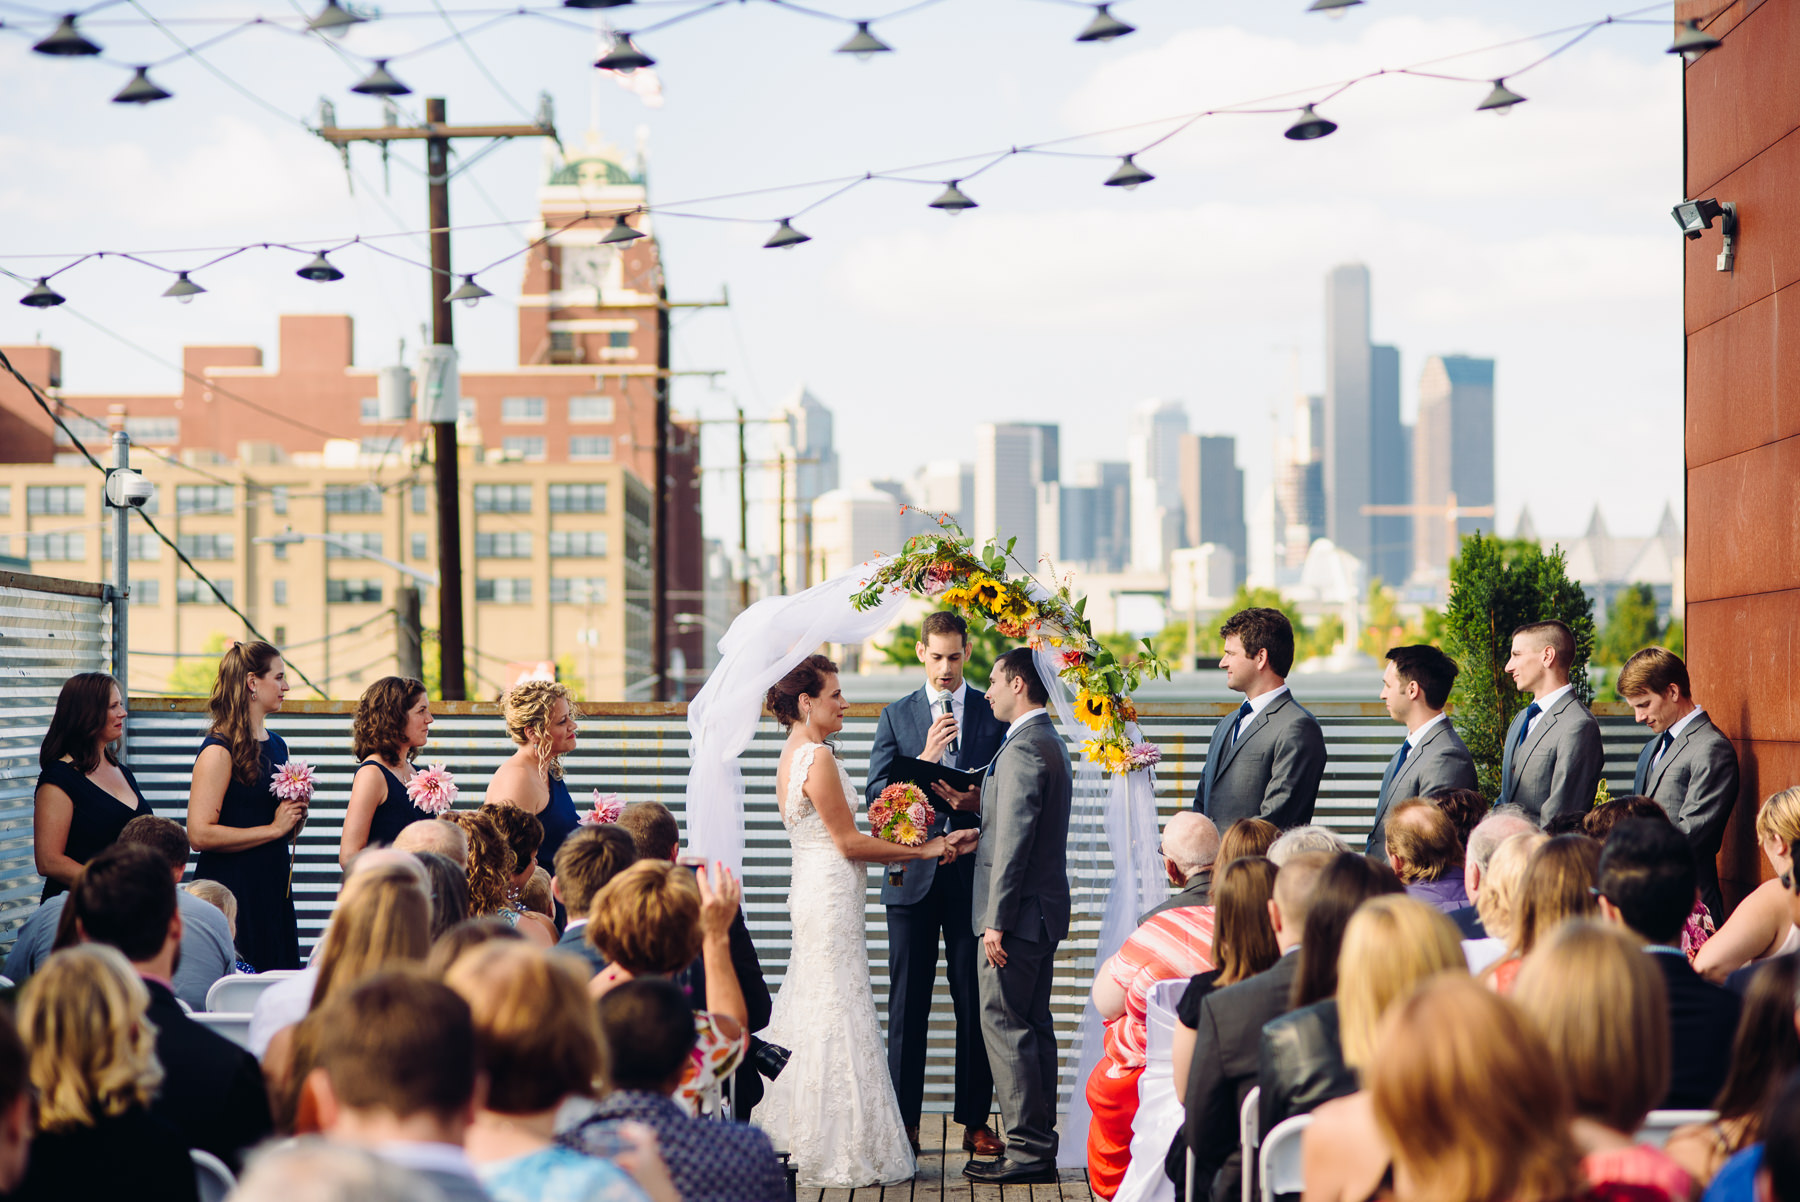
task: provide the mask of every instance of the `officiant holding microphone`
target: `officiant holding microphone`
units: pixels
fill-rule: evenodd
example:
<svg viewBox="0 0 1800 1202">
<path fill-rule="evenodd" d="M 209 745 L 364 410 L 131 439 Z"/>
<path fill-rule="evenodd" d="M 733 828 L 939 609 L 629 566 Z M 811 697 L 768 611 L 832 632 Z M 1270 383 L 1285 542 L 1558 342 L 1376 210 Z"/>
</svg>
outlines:
<svg viewBox="0 0 1800 1202">
<path fill-rule="evenodd" d="M 934 859 L 908 862 L 898 884 L 884 878 L 881 897 L 888 915 L 890 966 L 888 1062 L 899 1105 L 915 1152 L 918 1148 L 931 1001 L 936 979 L 940 930 L 955 1018 L 955 1089 L 953 1119 L 965 1128 L 964 1149 L 982 1157 L 1000 1156 L 1005 1146 L 987 1125 L 993 1098 L 993 1080 L 981 1028 L 977 960 L 980 939 L 970 930 L 974 855 L 941 868 Z M 867 792 L 872 799 L 890 784 L 913 779 L 906 770 L 909 758 L 973 772 L 983 768 L 995 757 L 1006 732 L 983 695 L 963 680 L 970 642 L 964 618 L 949 612 L 932 612 L 924 620 L 917 652 L 925 671 L 925 685 L 883 708 L 868 763 Z M 981 806 L 979 787 L 960 790 L 937 780 L 927 790 L 938 816 L 927 836 L 978 826 Z"/>
</svg>

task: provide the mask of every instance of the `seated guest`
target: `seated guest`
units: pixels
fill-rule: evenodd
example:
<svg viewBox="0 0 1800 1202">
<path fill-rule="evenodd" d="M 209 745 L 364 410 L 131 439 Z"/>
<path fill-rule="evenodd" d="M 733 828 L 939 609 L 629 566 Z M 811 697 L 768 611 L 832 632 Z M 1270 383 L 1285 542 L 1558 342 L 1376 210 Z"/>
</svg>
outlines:
<svg viewBox="0 0 1800 1202">
<path fill-rule="evenodd" d="M 15 1025 L 9 1008 L 0 1008 L 0 1195 L 10 1195 L 24 1177 L 35 1127 L 35 1102 L 29 1080 L 29 1058 Z"/>
<path fill-rule="evenodd" d="M 621 1124 L 637 1122 L 652 1129 L 681 1202 L 781 1202 L 788 1197 L 784 1174 L 767 1135 L 746 1123 L 695 1119 L 670 1099 L 683 1079 L 694 1047 L 695 1031 L 687 998 L 671 981 L 647 977 L 615 986 L 599 1004 L 600 1024 L 610 1051 L 613 1091 L 600 1098 L 595 1113 L 560 1137 L 565 1146 L 600 1155 L 615 1142 Z"/>
<path fill-rule="evenodd" d="M 556 905 L 550 873 L 541 866 L 534 863 L 530 876 L 520 891 L 518 903 L 523 911 L 541 916 L 555 923 Z"/>
<path fill-rule="evenodd" d="M 1259 1130 L 1268 1131 L 1287 1118 L 1313 1110 L 1323 1102 L 1355 1092 L 1372 1061 L 1378 1024 L 1389 1007 L 1439 972 L 1468 974 L 1456 928 L 1439 911 L 1414 898 L 1388 895 L 1371 898 L 1356 909 L 1346 926 L 1338 959 L 1338 980 L 1336 996 L 1295 1010 L 1266 1024 L 1261 1035 Z"/>
<path fill-rule="evenodd" d="M 585 975 L 571 971 L 566 962 L 522 941 L 492 942 L 458 959 L 443 980 L 467 1002 L 473 1019 L 477 1068 L 487 1082 L 466 1137 L 467 1153 L 489 1194 L 498 1202 L 642 1202 L 646 1195 L 630 1177 L 605 1159 L 589 1157 L 554 1142 L 556 1113 L 569 1096 L 590 1096 L 606 1079 L 606 1060 L 595 1009 L 585 993 Z"/>
<path fill-rule="evenodd" d="M 1506 955 L 1490 968 L 1493 987 L 1503 994 L 1511 991 L 1525 957 L 1561 923 L 1572 918 L 1588 917 L 1596 913 L 1594 890 L 1600 851 L 1599 844 L 1583 835 L 1568 834 L 1551 837 L 1530 853 L 1520 886 L 1517 922 Z"/>
<path fill-rule="evenodd" d="M 1719 1093 L 1730 1063 L 1731 1042 L 1740 1017 L 1740 998 L 1729 990 L 1706 981 L 1692 969 L 1678 943 L 1698 885 L 1691 846 L 1670 823 L 1628 818 L 1613 829 L 1601 854 L 1597 885 L 1601 915 L 1640 937 L 1665 979 L 1673 1055 L 1668 1095 L 1656 1104 L 1669 1109 L 1705 1109 Z"/>
<path fill-rule="evenodd" d="M 71 1199 L 131 1199 L 135 1202 L 197 1202 L 196 1182 L 187 1143 L 149 1108 L 163 1077 L 146 1013 L 150 999 L 144 984 L 117 949 L 89 943 L 54 953 L 21 991 L 18 1012 L 19 1034 L 29 1052 L 29 1082 L 36 1097 L 38 1132 L 32 1144 L 24 1180 L 8 1196 L 16 1202 L 67 1202 Z"/>
<path fill-rule="evenodd" d="M 443 1202 L 443 1194 L 421 1177 L 389 1163 L 362 1149 L 336 1144 L 317 1137 L 305 1137 L 278 1144 L 255 1154 L 229 1197 L 232 1202 Z"/>
<path fill-rule="evenodd" d="M 495 807 L 484 807 L 477 811 L 451 811 L 447 817 L 465 830 L 469 843 L 467 871 L 471 917 L 493 917 L 519 929 L 528 940 L 542 947 L 554 946 L 557 936 L 553 924 L 539 915 L 526 914 L 512 902 L 517 858 L 515 852 L 489 811 Z"/>
<path fill-rule="evenodd" d="M 1661 975 L 1632 936 L 1592 921 L 1572 921 L 1561 926 L 1524 966 L 1513 995 L 1522 1013 L 1548 1043 L 1552 1065 L 1569 1088 L 1575 1116 L 1571 1129 L 1589 1183 L 1648 1187 L 1670 1202 L 1689 1202 L 1696 1194 L 1693 1179 L 1659 1149 L 1633 1142 L 1633 1135 L 1668 1090 L 1670 1059 L 1669 1025 Z"/>
<path fill-rule="evenodd" d="M 150 992 L 146 1015 L 155 1030 L 155 1051 L 165 1073 L 150 1112 L 174 1129 L 184 1144 L 207 1151 L 237 1170 L 244 1151 L 271 1134 L 272 1126 L 264 1080 L 256 1059 L 236 1044 L 187 1017 L 169 986 L 183 938 L 183 923 L 176 904 L 177 893 L 165 860 L 147 848 L 116 844 L 93 857 L 69 894 L 69 910 L 83 943 L 108 945 L 124 955 Z"/>
<path fill-rule="evenodd" d="M 433 819 L 409 824 L 402 830 L 393 843 L 394 849 L 413 853 L 432 852 L 445 856 L 466 869 L 469 852 L 469 838 L 467 832 L 456 823 L 440 818 Z"/>
<path fill-rule="evenodd" d="M 464 1149 L 467 1133 L 476 1111 L 478 1074 L 473 1023 L 467 1003 L 447 986 L 403 970 L 376 973 L 326 1002 L 320 1013 L 313 1066 L 305 1084 L 325 1134 L 334 1141 L 365 1148 L 391 1163 L 425 1176 L 449 1202 L 490 1202 Z"/>
<path fill-rule="evenodd" d="M 1220 844 L 1214 867 L 1215 874 L 1235 860 L 1248 857 L 1267 858 L 1269 851 L 1282 832 L 1272 823 L 1262 818 L 1243 818 L 1232 822 L 1220 836 Z"/>
<path fill-rule="evenodd" d="M 1800 950 L 1800 928 L 1794 924 L 1789 892 L 1779 880 L 1793 871 L 1791 844 L 1800 839 L 1800 785 L 1775 793 L 1765 800 L 1756 816 L 1755 831 L 1761 851 L 1771 867 L 1771 875 L 1744 899 L 1694 958 L 1694 968 L 1709 980 L 1723 983 L 1729 975 L 1747 965 L 1772 956 Z"/>
<path fill-rule="evenodd" d="M 1278 871 L 1270 918 L 1282 956 L 1273 967 L 1244 981 L 1210 993 L 1201 1001 L 1195 1025 L 1196 1037 L 1184 1093 L 1185 1125 L 1167 1160 L 1173 1180 L 1183 1170 L 1182 1142 L 1192 1151 L 1196 1175 L 1195 1198 L 1210 1196 L 1216 1202 L 1230 1202 L 1240 1195 L 1240 1162 L 1238 1117 L 1245 1096 L 1256 1081 L 1262 1025 L 1289 1009 L 1298 962 L 1295 957 L 1319 879 L 1333 860 L 1323 852 L 1299 852 Z"/>
<path fill-rule="evenodd" d="M 1470 900 L 1464 889 L 1462 869 L 1463 850 L 1450 817 L 1425 798 L 1411 798 L 1397 802 L 1388 813 L 1385 825 L 1386 858 L 1409 894 L 1446 913 L 1466 908 Z"/>
<path fill-rule="evenodd" d="M 62 687 L 39 754 L 41 771 L 34 794 L 33 842 L 36 871 L 45 879 L 41 897 L 46 900 L 68 889 L 89 857 L 114 841 L 132 817 L 149 813 L 150 807 L 129 769 L 121 763 L 114 746 L 124 733 L 127 709 L 115 678 L 103 672 L 83 672 L 70 677 Z"/>
<path fill-rule="evenodd" d="M 253 975 L 257 970 L 236 954 L 235 944 L 238 907 L 235 895 L 223 883 L 212 880 L 197 880 L 181 886 L 181 890 L 217 909 L 224 917 L 230 937 L 233 941 L 233 966 L 229 974 Z M 190 1005 L 189 1009 L 200 1009 L 204 1008 Z"/>
<path fill-rule="evenodd" d="M 1713 1104 L 1717 1119 L 1680 1128 L 1671 1135 L 1664 1150 L 1702 1186 L 1711 1182 L 1727 1160 L 1762 1139 L 1763 1121 L 1783 1082 L 1800 1068 L 1800 1038 L 1794 1001 L 1800 994 L 1800 957 L 1778 957 L 1757 967 L 1746 993 L 1725 1082 Z"/>
<path fill-rule="evenodd" d="M 1706 1202 L 1793 1202 L 1800 1197 L 1800 1112 L 1800 1073 L 1789 1076 L 1772 1102 L 1763 1120 L 1763 1142 L 1753 1144 L 1733 1156 L 1719 1172 L 1704 1197 Z"/>
<path fill-rule="evenodd" d="M 479 810 L 495 824 L 512 853 L 512 863 L 507 871 L 509 899 L 517 905 L 537 866 L 537 857 L 544 840 L 544 827 L 537 817 L 515 806 L 489 803 Z"/>
<path fill-rule="evenodd" d="M 1338 981 L 1337 972 L 1343 937 L 1352 916 L 1362 904 L 1373 897 L 1402 894 L 1403 888 L 1389 866 L 1351 851 L 1334 855 L 1320 876 L 1309 905 L 1297 959 L 1294 988 L 1289 1008 L 1310 1005 L 1336 996 Z"/>
<path fill-rule="evenodd" d="M 1105 1026 L 1103 1051 L 1085 1086 L 1091 1115 L 1087 1138 L 1089 1183 L 1094 1193 L 1109 1199 L 1117 1192 L 1129 1163 L 1133 1119 L 1137 1112 L 1138 1082 L 1147 1061 L 1148 1035 L 1146 1020 L 1148 991 L 1157 981 L 1189 978 L 1213 968 L 1214 908 L 1193 891 L 1202 872 L 1210 878 L 1218 837 L 1209 818 L 1187 809 L 1170 817 L 1160 847 L 1171 878 L 1182 872 L 1186 904 L 1154 910 L 1097 971 L 1090 997 Z"/>
<path fill-rule="evenodd" d="M 1480 940 L 1496 937 L 1484 928 L 1477 902 L 1493 855 L 1499 845 L 1516 834 L 1536 833 L 1537 828 L 1520 807 L 1509 806 L 1482 819 L 1469 834 L 1466 842 L 1463 869 L 1464 889 L 1471 903 L 1465 908 L 1448 912 L 1467 940 Z M 1472 965 L 1472 971 L 1479 971 L 1479 966 Z"/>
<path fill-rule="evenodd" d="M 491 942 L 528 943 L 517 930 L 496 919 L 488 918 L 471 918 L 453 927 L 434 942 L 424 965 L 425 975 L 441 980 L 452 965 L 466 953 Z"/>
<path fill-rule="evenodd" d="M 178 894 L 177 903 L 183 922 L 183 942 L 172 984 L 177 997 L 191 1009 L 204 1010 L 207 992 L 215 981 L 233 971 L 237 962 L 233 926 L 220 911 L 185 891 Z M 42 903 L 21 928 L 3 969 L 7 977 L 20 984 L 38 968 L 55 946 L 66 894 L 60 894 Z M 125 824 L 118 837 L 120 843 L 147 848 L 162 857 L 173 880 L 178 884 L 185 873 L 190 848 L 186 834 L 179 823 L 146 813 Z"/>
<path fill-rule="evenodd" d="M 1615 825 L 1626 818 L 1645 818 L 1673 823 L 1664 807 L 1653 798 L 1640 795 L 1625 795 L 1597 805 L 1584 816 L 1582 832 L 1603 844 Z M 1704 900 L 1706 885 L 1702 871 L 1701 897 L 1697 898 L 1684 927 L 1681 943 L 1682 949 L 1692 963 L 1703 945 L 1716 933 L 1712 913 Z"/>
<path fill-rule="evenodd" d="M 617 824 L 584 825 L 570 834 L 556 854 L 552 891 L 570 915 L 555 949 L 583 957 L 595 973 L 605 967 L 605 959 L 584 936 L 592 899 L 613 877 L 636 860 L 638 851 L 630 833 Z"/>
<path fill-rule="evenodd" d="M 1476 788 L 1447 788 L 1428 792 L 1424 796 L 1451 819 L 1459 846 L 1466 848 L 1476 827 L 1492 813 L 1488 799 Z M 1509 811 L 1515 809 L 1522 814 L 1522 808 L 1509 807 Z"/>
<path fill-rule="evenodd" d="M 1270 846 L 1267 855 L 1278 867 L 1282 867 L 1292 856 L 1304 852 L 1321 852 L 1333 855 L 1351 850 L 1346 841 L 1330 828 L 1316 824 L 1309 824 L 1291 828 L 1281 833 Z"/>
<path fill-rule="evenodd" d="M 430 937 L 434 941 L 446 931 L 469 918 L 470 902 L 465 868 L 446 855 L 430 851 L 411 853 L 423 868 L 430 882 Z"/>
<path fill-rule="evenodd" d="M 642 976 L 672 977 L 699 960 L 703 966 L 709 1010 L 694 1011 L 698 1040 L 697 1054 L 676 1097 L 694 1113 L 715 1113 L 720 1105 L 722 1080 L 738 1067 L 749 1048 L 745 1001 L 730 957 L 729 928 L 739 909 L 740 885 L 722 864 L 692 873 L 673 864 L 655 860 L 641 860 L 610 881 L 593 900 L 587 934 L 609 963 L 589 984 L 589 993 L 598 999 L 617 984 Z"/>
<path fill-rule="evenodd" d="M 1139 919 L 1140 925 L 1160 912 L 1183 907 L 1211 906 L 1210 889 L 1215 863 L 1219 857 L 1221 838 L 1212 821 L 1195 811 L 1183 810 L 1172 816 L 1165 826 L 1159 850 L 1167 880 L 1176 891 Z"/>
<path fill-rule="evenodd" d="M 1281 955 L 1269 914 L 1277 872 L 1273 862 L 1262 856 L 1245 856 L 1226 861 L 1213 886 L 1216 900 L 1214 946 L 1216 968 L 1194 975 L 1177 1003 L 1177 1020 L 1172 1043 L 1172 1085 L 1176 1102 L 1184 1099 L 1200 1003 L 1212 991 L 1242 982 L 1272 967 Z"/>
<path fill-rule="evenodd" d="M 1469 957 L 1471 970 L 1491 982 L 1496 965 L 1518 941 L 1524 879 L 1531 856 L 1549 838 L 1534 828 L 1509 836 L 1495 848 L 1481 877 L 1480 890 L 1473 896 L 1480 922 L 1488 938 L 1465 941 L 1465 954 Z"/>
</svg>

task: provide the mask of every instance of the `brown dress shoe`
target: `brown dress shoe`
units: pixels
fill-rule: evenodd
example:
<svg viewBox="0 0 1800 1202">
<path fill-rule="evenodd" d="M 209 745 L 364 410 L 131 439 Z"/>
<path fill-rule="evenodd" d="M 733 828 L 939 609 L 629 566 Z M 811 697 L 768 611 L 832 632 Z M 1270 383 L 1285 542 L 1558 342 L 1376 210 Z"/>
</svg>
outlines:
<svg viewBox="0 0 1800 1202">
<path fill-rule="evenodd" d="M 963 1138 L 963 1149 L 978 1157 L 997 1158 L 1003 1156 L 1007 1145 L 993 1132 L 984 1125 L 978 1128 L 966 1129 Z"/>
<path fill-rule="evenodd" d="M 921 1155 L 920 1127 L 916 1125 L 906 1127 L 906 1134 L 913 1152 L 916 1156 Z"/>
</svg>

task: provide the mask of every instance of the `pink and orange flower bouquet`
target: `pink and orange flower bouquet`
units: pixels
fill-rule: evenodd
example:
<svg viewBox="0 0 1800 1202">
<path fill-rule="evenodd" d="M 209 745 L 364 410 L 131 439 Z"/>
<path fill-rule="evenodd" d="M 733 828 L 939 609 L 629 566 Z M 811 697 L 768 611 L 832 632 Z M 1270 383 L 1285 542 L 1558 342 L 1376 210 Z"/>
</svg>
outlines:
<svg viewBox="0 0 1800 1202">
<path fill-rule="evenodd" d="M 913 783 L 897 783 L 888 786 L 869 803 L 868 812 L 873 835 L 880 840 L 901 846 L 918 847 L 927 840 L 931 826 L 937 817 L 935 810 L 922 790 Z M 904 876 L 904 864 L 890 867 L 889 882 L 899 886 Z"/>
</svg>

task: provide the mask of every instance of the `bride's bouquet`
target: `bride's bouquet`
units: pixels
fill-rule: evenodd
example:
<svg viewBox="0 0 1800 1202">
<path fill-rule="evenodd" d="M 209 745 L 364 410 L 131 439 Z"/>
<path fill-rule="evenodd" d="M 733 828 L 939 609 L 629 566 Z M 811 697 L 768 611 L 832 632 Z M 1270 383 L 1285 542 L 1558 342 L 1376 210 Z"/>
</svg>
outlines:
<svg viewBox="0 0 1800 1202">
<path fill-rule="evenodd" d="M 869 818 L 874 837 L 900 846 L 917 847 L 925 842 L 936 813 L 923 791 L 915 784 L 902 782 L 887 786 L 869 805 Z M 898 886 L 903 882 L 905 865 L 896 865 L 889 870 L 889 883 Z"/>
</svg>

